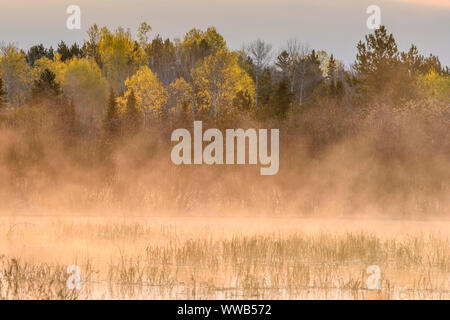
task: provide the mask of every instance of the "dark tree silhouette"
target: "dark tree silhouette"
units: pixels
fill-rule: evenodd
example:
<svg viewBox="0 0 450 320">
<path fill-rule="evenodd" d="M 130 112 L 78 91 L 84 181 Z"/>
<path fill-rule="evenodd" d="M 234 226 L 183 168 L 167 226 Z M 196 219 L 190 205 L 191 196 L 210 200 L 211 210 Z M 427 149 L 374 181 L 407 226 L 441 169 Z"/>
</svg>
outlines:
<svg viewBox="0 0 450 320">
<path fill-rule="evenodd" d="M 32 91 L 32 100 L 39 100 L 43 98 L 55 98 L 61 94 L 61 89 L 60 85 L 56 81 L 56 76 L 53 72 L 46 68 L 41 74 L 39 79 L 34 81 L 34 85 Z"/>
<path fill-rule="evenodd" d="M 4 87 L 4 82 L 2 78 L 0 76 L 0 109 L 4 108 L 7 104 L 7 93 Z"/>
</svg>

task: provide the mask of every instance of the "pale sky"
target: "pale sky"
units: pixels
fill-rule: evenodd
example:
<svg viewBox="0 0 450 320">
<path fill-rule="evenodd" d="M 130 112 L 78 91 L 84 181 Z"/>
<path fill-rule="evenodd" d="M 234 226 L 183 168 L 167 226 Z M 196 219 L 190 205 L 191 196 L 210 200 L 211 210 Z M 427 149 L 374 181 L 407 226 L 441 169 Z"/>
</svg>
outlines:
<svg viewBox="0 0 450 320">
<path fill-rule="evenodd" d="M 438 55 L 444 65 L 450 65 L 450 0 L 244 0 L 77 0 L 0 0 L 0 41 L 13 42 L 26 50 L 32 45 L 41 43 L 55 47 L 61 39 L 70 44 L 75 41 L 80 42 L 87 38 L 86 31 L 93 23 L 114 29 L 119 26 L 130 29 L 134 34 L 140 22 L 147 21 L 153 28 L 151 38 L 158 33 L 165 37 L 181 37 L 192 27 L 205 28 L 213 25 L 224 36 L 230 48 L 237 49 L 245 42 L 260 38 L 272 43 L 276 48 L 280 48 L 289 38 L 296 38 L 315 49 L 324 49 L 348 64 L 354 61 L 356 52 L 356 45 L 369 31 L 366 26 L 367 17 L 366 8 L 370 5 L 378 5 L 381 9 L 381 21 L 396 38 L 400 50 L 407 50 L 412 42 L 416 44 L 422 53 Z M 79 5 L 81 9 L 81 30 L 67 30 L 66 25 L 66 7 L 71 4 Z"/>
</svg>

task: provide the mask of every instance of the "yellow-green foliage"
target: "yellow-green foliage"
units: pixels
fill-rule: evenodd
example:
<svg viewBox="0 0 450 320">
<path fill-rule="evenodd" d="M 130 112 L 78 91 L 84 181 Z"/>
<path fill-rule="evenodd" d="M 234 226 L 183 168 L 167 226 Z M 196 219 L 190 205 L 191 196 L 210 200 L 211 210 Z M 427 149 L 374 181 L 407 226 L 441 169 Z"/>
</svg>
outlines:
<svg viewBox="0 0 450 320">
<path fill-rule="evenodd" d="M 25 103 L 31 91 L 33 77 L 32 76 L 32 71 L 26 61 L 24 53 L 12 45 L 1 47 L 0 52 L 0 76 L 5 82 L 6 91 L 8 92 L 8 97 L 12 105 L 19 105 Z"/>
<path fill-rule="evenodd" d="M 443 100 L 445 102 L 450 103 L 450 76 L 441 76 L 434 71 L 432 71 L 425 75 L 419 76 L 418 81 L 421 88 L 425 94 L 428 94 Z"/>
<path fill-rule="evenodd" d="M 60 83 L 64 93 L 69 100 L 73 100 L 76 106 L 79 118 L 83 121 L 89 118 L 93 115 L 100 115 L 107 101 L 109 86 L 107 80 L 102 76 L 101 71 L 97 64 L 91 59 L 85 59 L 73 58 L 64 62 L 60 61 L 60 57 L 57 53 L 53 60 L 43 57 L 35 62 L 34 71 L 34 77 L 37 78 L 46 68 L 56 74 L 56 81 Z"/>
<path fill-rule="evenodd" d="M 179 78 L 169 85 L 169 89 L 170 97 L 173 99 L 170 102 L 169 109 L 171 112 L 175 112 L 179 111 L 184 106 L 189 104 L 192 100 L 192 96 L 193 90 L 191 85 L 182 78 Z"/>
<path fill-rule="evenodd" d="M 201 107 L 205 109 L 215 108 L 217 112 L 229 112 L 233 100 L 240 91 L 246 92 L 253 98 L 255 89 L 253 81 L 247 73 L 239 66 L 237 55 L 224 49 L 220 49 L 213 55 L 206 57 L 200 65 L 192 71 L 192 75 L 195 86 L 197 90 L 196 97 Z"/>
<path fill-rule="evenodd" d="M 144 65 L 147 59 L 144 51 L 141 47 L 137 46 L 130 33 L 119 28 L 114 34 L 106 28 L 102 28 L 99 44 L 99 53 L 103 68 L 103 73 L 114 90 L 118 93 L 123 90 L 125 90 L 125 80 L 129 77 L 142 65 Z"/>
<path fill-rule="evenodd" d="M 158 118 L 161 114 L 168 101 L 168 95 L 167 91 L 154 73 L 146 66 L 141 66 L 139 70 L 132 76 L 126 79 L 125 83 L 127 90 L 124 95 L 125 96 L 117 99 L 123 111 L 126 106 L 126 101 L 132 90 L 135 95 L 138 109 L 145 115 L 147 116 L 151 114 Z"/>
</svg>

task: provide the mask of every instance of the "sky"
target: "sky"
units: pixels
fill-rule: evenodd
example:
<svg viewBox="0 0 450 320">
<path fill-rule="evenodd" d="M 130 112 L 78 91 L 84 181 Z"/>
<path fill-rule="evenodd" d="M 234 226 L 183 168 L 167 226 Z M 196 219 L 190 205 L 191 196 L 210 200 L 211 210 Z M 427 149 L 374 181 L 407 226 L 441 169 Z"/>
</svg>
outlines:
<svg viewBox="0 0 450 320">
<path fill-rule="evenodd" d="M 240 49 L 243 44 L 259 38 L 271 43 L 277 50 L 281 49 L 288 39 L 295 38 L 312 48 L 319 50 L 324 49 L 348 65 L 355 60 L 357 42 L 370 32 L 366 25 L 366 21 L 369 16 L 366 12 L 368 5 L 378 5 L 381 10 L 381 21 L 394 35 L 400 50 L 408 50 L 412 42 L 416 45 L 421 53 L 438 55 L 443 64 L 450 66 L 450 0 L 277 0 L 94 0 L 12 0 L 0 0 L 0 41 L 8 43 L 12 42 L 25 49 L 37 43 L 55 47 L 61 39 L 70 44 L 76 41 L 80 43 L 87 38 L 86 31 L 93 23 L 114 29 L 120 26 L 129 29 L 134 35 L 140 22 L 145 21 L 153 27 L 150 37 L 160 34 L 164 38 L 181 38 L 191 27 L 206 28 L 214 25 L 223 36 L 232 49 Z M 81 9 L 81 30 L 70 30 L 66 28 L 66 21 L 69 16 L 66 12 L 68 5 L 78 5 Z"/>
</svg>

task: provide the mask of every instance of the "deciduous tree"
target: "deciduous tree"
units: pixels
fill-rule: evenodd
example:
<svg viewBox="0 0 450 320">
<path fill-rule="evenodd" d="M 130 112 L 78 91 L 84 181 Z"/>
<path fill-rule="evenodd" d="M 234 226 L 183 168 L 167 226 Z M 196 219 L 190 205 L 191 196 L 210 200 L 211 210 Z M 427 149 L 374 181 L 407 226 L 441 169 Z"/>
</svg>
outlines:
<svg viewBox="0 0 450 320">
<path fill-rule="evenodd" d="M 144 122 L 146 123 L 152 116 L 156 119 L 160 118 L 163 113 L 168 101 L 168 95 L 167 91 L 153 72 L 146 66 L 142 66 L 136 73 L 125 81 L 125 83 L 127 90 L 124 95 L 125 98 L 119 99 L 123 105 L 125 101 L 124 99 L 128 99 L 132 91 L 136 102 L 136 107 L 144 116 Z"/>
<path fill-rule="evenodd" d="M 99 54 L 101 62 L 103 75 L 105 76 L 115 92 L 116 93 L 125 91 L 125 80 L 136 72 L 140 66 L 145 65 L 147 61 L 146 55 L 144 51 L 137 42 L 133 40 L 131 34 L 120 28 L 114 33 L 110 32 L 107 28 L 102 28 L 99 44 Z"/>
<path fill-rule="evenodd" d="M 209 109 L 211 114 L 216 116 L 220 108 L 225 112 L 232 106 L 232 102 L 239 91 L 247 92 L 254 96 L 255 91 L 253 81 L 245 71 L 240 68 L 235 54 L 222 48 L 213 55 L 206 57 L 201 65 L 192 71 L 194 83 L 196 90 L 197 100 L 202 102 L 204 108 Z"/>
<path fill-rule="evenodd" d="M 258 108 L 258 98 L 259 78 L 264 69 L 268 65 L 269 61 L 270 63 L 272 46 L 259 39 L 250 43 L 247 48 L 247 51 L 252 61 L 255 68 L 255 104 Z"/>
<path fill-rule="evenodd" d="M 11 45 L 7 45 L 0 48 L 0 76 L 4 80 L 7 93 L 7 97 L 10 104 L 13 106 L 24 104 L 31 93 L 31 89 L 33 81 L 32 71 L 26 60 L 24 52 Z"/>
</svg>

